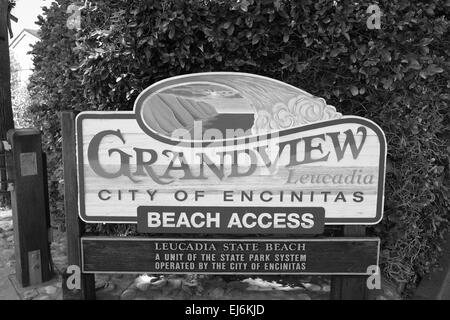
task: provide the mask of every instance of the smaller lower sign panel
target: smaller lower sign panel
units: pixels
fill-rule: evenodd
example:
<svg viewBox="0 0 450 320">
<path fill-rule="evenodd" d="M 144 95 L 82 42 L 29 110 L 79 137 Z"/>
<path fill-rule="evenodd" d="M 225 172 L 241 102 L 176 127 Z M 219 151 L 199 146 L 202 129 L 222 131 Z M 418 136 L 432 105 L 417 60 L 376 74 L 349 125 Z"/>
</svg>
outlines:
<svg viewBox="0 0 450 320">
<path fill-rule="evenodd" d="M 83 273 L 141 273 L 170 274 L 185 273 L 208 274 L 310 274 L 365 275 L 369 266 L 378 265 L 380 238 L 328 238 L 306 239 L 170 239 L 144 238 L 92 237 L 85 237 L 80 239 L 82 245 Z"/>
<path fill-rule="evenodd" d="M 324 229 L 325 211 L 324 207 L 287 207 L 283 208 L 267 207 L 222 207 L 164 206 L 139 206 L 138 211 L 138 231 L 142 233 L 169 233 L 228 234 L 322 234 Z"/>
</svg>

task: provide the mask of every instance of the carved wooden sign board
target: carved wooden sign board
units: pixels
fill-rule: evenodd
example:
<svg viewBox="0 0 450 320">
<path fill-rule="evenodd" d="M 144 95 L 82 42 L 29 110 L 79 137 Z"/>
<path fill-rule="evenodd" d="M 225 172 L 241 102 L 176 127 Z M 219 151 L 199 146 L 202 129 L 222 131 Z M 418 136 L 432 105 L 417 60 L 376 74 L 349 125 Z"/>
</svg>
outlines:
<svg viewBox="0 0 450 320">
<path fill-rule="evenodd" d="M 322 99 L 283 82 L 260 76 L 242 73 L 214 72 L 180 76 L 161 81 L 147 88 L 139 95 L 132 112 L 83 112 L 78 115 L 76 121 L 77 157 L 80 218 L 89 223 L 138 223 L 138 231 L 147 233 L 248 234 L 322 234 L 325 225 L 372 225 L 382 220 L 386 153 L 386 141 L 382 131 L 373 121 L 355 116 L 344 116 Z M 143 244 L 154 260 L 159 255 L 154 240 Z M 305 268 L 297 272 L 315 273 L 319 268 Z M 258 252 L 263 256 L 269 254 L 261 244 Z M 83 247 L 85 252 L 97 253 L 92 246 Z M 378 239 L 374 246 L 376 254 L 373 262 L 378 260 Z M 320 247 L 317 242 L 305 243 L 306 247 Z M 351 241 L 347 244 L 359 248 L 365 247 Z M 245 256 L 241 262 L 251 264 L 250 257 Z M 218 243 L 216 249 L 223 252 L 223 242 Z M 310 249 L 307 254 L 312 257 L 317 250 Z M 352 268 L 342 268 L 339 273 L 345 273 Z M 207 268 L 207 273 L 219 271 Z"/>
</svg>

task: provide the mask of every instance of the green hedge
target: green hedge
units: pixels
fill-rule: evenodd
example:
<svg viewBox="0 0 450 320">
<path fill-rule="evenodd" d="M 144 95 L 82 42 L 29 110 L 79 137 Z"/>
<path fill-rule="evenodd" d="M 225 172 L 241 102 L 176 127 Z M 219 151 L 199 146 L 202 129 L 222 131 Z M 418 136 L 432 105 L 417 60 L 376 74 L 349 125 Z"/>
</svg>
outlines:
<svg viewBox="0 0 450 320">
<path fill-rule="evenodd" d="M 377 1 L 383 13 L 380 30 L 369 30 L 366 25 L 368 4 L 355 1 L 309 0 L 302 1 L 260 0 L 225 1 L 175 0 L 162 1 L 95 1 L 82 11 L 82 29 L 77 32 L 66 27 L 68 0 L 59 0 L 40 19 L 42 40 L 34 47 L 36 69 L 32 78 L 31 88 L 34 104 L 30 111 L 37 125 L 43 130 L 50 163 L 49 172 L 52 182 L 52 209 L 56 218 L 62 211 L 62 184 L 61 141 L 58 112 L 62 110 L 130 110 L 137 95 L 146 87 L 157 81 L 176 75 L 204 71 L 239 71 L 259 74 L 284 81 L 325 99 L 342 113 L 370 118 L 380 125 L 387 135 L 388 153 L 385 212 L 384 221 L 370 230 L 382 238 L 382 269 L 388 277 L 411 288 L 434 266 L 439 255 L 441 239 L 449 224 L 449 189 L 443 184 L 449 156 L 444 137 L 450 133 L 449 24 L 449 5 L 444 1 Z"/>
</svg>

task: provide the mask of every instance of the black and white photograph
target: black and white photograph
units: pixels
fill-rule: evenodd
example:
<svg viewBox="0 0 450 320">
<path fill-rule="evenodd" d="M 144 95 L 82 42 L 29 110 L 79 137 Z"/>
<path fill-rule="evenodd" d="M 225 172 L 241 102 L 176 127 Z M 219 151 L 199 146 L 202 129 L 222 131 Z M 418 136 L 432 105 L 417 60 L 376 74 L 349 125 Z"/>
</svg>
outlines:
<svg viewBox="0 0 450 320">
<path fill-rule="evenodd" d="M 398 301 L 450 299 L 450 0 L 0 0 L 0 300 L 150 300 L 148 307 L 179 319 L 260 319 L 279 315 L 281 304 L 286 313 L 335 300 L 383 300 Z"/>
</svg>

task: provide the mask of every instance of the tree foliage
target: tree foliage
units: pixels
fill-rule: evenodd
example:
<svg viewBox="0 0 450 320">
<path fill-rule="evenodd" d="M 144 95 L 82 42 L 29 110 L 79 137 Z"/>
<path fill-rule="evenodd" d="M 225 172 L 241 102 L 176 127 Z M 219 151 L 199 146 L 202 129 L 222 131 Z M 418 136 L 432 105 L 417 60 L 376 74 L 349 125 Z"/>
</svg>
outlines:
<svg viewBox="0 0 450 320">
<path fill-rule="evenodd" d="M 11 83 L 11 89 L 12 105 L 14 118 L 15 128 L 26 128 L 31 126 L 30 119 L 29 111 L 30 103 L 30 96 L 26 85 L 21 78 L 20 73 L 20 65 L 14 55 L 10 54 Z"/>
<path fill-rule="evenodd" d="M 237 71 L 254 73 L 281 80 L 324 98 L 344 114 L 364 116 L 373 120 L 385 130 L 388 143 L 385 219 L 371 230 L 382 238 L 382 264 L 384 273 L 398 282 L 412 286 L 435 265 L 440 252 L 441 240 L 449 225 L 449 190 L 444 181 L 449 155 L 444 137 L 450 134 L 449 87 L 449 3 L 443 0 L 425 1 L 377 1 L 383 13 L 380 30 L 369 30 L 366 25 L 368 17 L 366 3 L 357 1 L 307 0 L 302 1 L 264 0 L 219 1 L 181 0 L 154 1 L 150 0 L 120 0 L 88 2 L 82 10 L 82 29 L 77 31 L 66 28 L 68 0 L 57 0 L 39 20 L 42 40 L 34 46 L 35 69 L 31 85 L 35 123 L 43 130 L 49 161 L 49 175 L 52 181 L 52 208 L 55 213 L 62 212 L 62 189 L 61 137 L 58 112 L 64 110 L 131 110 L 136 97 L 145 88 L 155 82 L 175 75 L 205 71 Z"/>
</svg>

